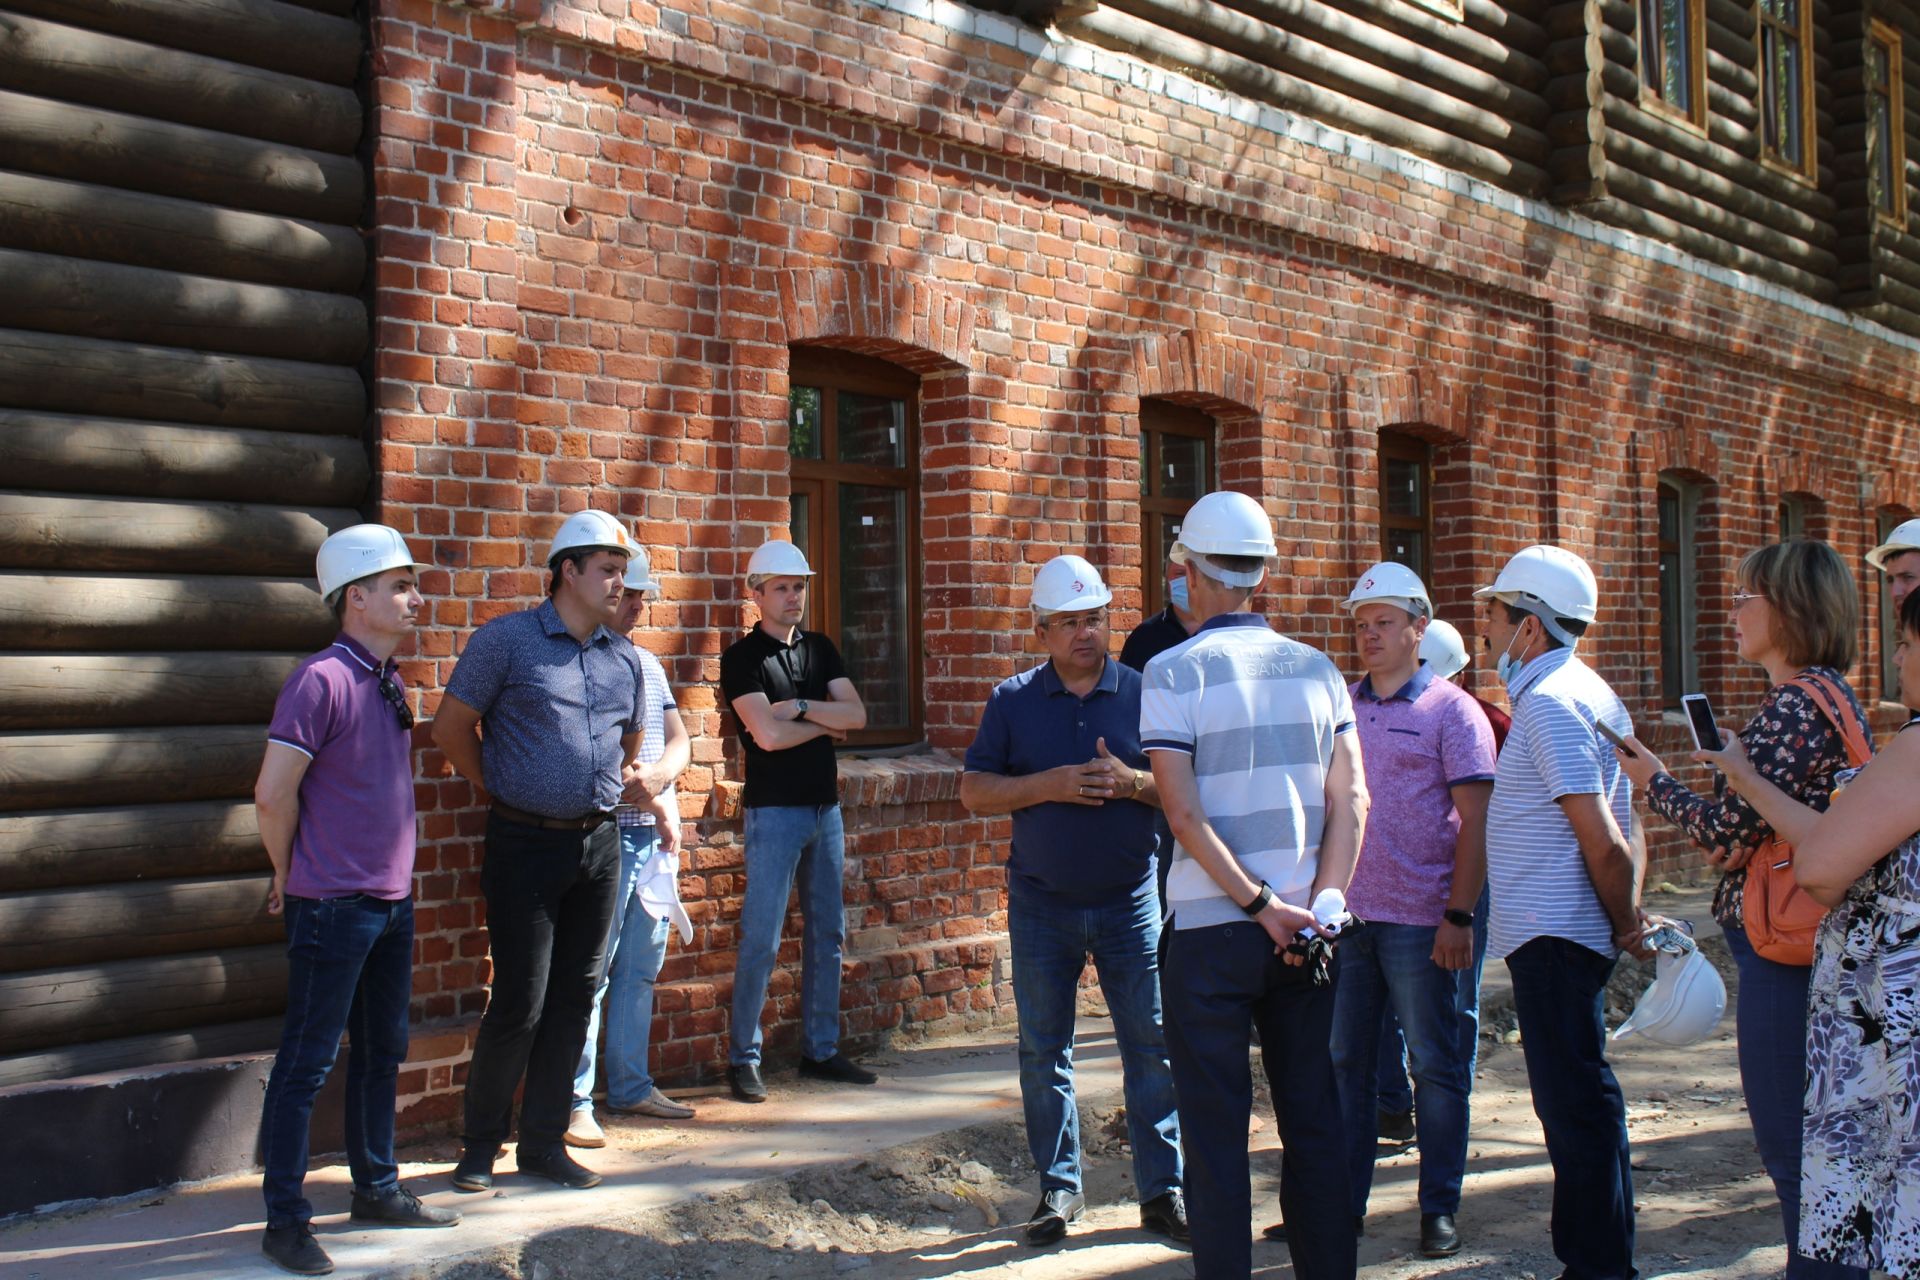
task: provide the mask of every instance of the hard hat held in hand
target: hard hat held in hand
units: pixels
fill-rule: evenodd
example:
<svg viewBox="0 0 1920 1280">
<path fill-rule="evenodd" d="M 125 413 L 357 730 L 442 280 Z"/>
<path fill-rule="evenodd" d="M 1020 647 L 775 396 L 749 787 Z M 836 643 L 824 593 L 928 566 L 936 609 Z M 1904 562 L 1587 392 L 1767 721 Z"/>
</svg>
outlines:
<svg viewBox="0 0 1920 1280">
<path fill-rule="evenodd" d="M 1872 567 L 1883 572 L 1887 571 L 1887 562 L 1891 557 L 1910 551 L 1920 551 L 1920 518 L 1906 520 L 1893 529 L 1886 542 L 1866 553 L 1866 560 Z"/>
<path fill-rule="evenodd" d="M 794 576 L 809 577 L 814 573 L 800 549 L 788 540 L 769 540 L 761 545 L 750 558 L 747 568 L 748 578 L 769 578 Z"/>
<path fill-rule="evenodd" d="M 1611 1034 L 1614 1041 L 1633 1033 L 1669 1046 L 1686 1047 L 1703 1041 L 1716 1027 L 1726 1007 L 1726 992 L 1722 978 L 1692 940 L 1675 929 L 1661 929 L 1651 939 L 1657 947 L 1656 978 L 1639 999 L 1632 1014 Z"/>
<path fill-rule="evenodd" d="M 1594 575 L 1584 559 L 1562 547 L 1536 544 L 1515 554 L 1501 570 L 1492 586 L 1475 591 L 1475 599 L 1493 598 L 1522 607 L 1542 604 L 1556 617 L 1592 622 L 1597 615 L 1598 591 Z"/>
<path fill-rule="evenodd" d="M 431 567 L 415 561 L 402 535 L 389 527 L 377 524 L 359 524 L 341 530 L 329 536 L 321 545 L 316 556 L 316 575 L 322 597 L 330 599 L 335 593 L 354 582 L 400 566 L 421 569 Z"/>
<path fill-rule="evenodd" d="M 1441 679 L 1450 678 L 1466 668 L 1469 658 L 1464 640 L 1457 628 L 1443 620 L 1433 618 L 1429 620 L 1417 654 Z"/>
<path fill-rule="evenodd" d="M 641 550 L 618 519 L 605 512 L 591 509 L 572 514 L 556 531 L 546 558 L 549 565 L 558 557 L 567 552 L 585 549 L 602 549 L 627 554 L 630 558 Z"/>
<path fill-rule="evenodd" d="M 1034 578 L 1031 593 L 1031 607 L 1050 612 L 1083 611 L 1108 604 L 1112 597 L 1100 574 L 1089 562 L 1077 555 L 1065 554 L 1055 557 L 1042 566 Z"/>
<path fill-rule="evenodd" d="M 1431 617 L 1432 603 L 1424 583 L 1414 571 L 1400 563 L 1388 561 L 1374 565 L 1362 575 L 1343 603 L 1350 613 L 1365 603 L 1387 604 L 1419 617 Z"/>
</svg>

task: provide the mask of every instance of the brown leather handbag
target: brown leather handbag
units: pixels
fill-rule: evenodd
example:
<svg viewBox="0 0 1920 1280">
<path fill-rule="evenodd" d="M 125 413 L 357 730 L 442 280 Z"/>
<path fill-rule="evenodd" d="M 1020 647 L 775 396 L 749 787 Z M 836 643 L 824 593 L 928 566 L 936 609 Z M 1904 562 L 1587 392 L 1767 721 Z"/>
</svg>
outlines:
<svg viewBox="0 0 1920 1280">
<path fill-rule="evenodd" d="M 1816 931 L 1827 910 L 1804 892 L 1794 878 L 1792 845 L 1774 835 L 1760 845 L 1748 865 L 1742 903 L 1744 926 L 1755 953 L 1783 965 L 1811 966 Z M 1791 683 L 1805 691 L 1841 736 L 1853 767 L 1864 766 L 1872 756 L 1872 743 L 1845 693 L 1826 677 L 1805 672 Z"/>
</svg>

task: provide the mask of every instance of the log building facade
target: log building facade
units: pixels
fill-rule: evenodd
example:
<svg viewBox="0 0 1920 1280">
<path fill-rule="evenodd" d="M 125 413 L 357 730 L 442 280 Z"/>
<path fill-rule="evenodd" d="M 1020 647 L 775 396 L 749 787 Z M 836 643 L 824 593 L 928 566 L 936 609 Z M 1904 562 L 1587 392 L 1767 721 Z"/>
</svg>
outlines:
<svg viewBox="0 0 1920 1280">
<path fill-rule="evenodd" d="M 1729 720 L 1760 695 L 1723 622 L 1738 556 L 1786 531 L 1829 538 L 1852 560 L 1920 504 L 1912 467 L 1920 402 L 1920 173 L 1903 58 L 1920 47 L 1913 0 L 1157 0 L 969 7 L 940 0 L 372 0 L 0 0 L 0 958 L 0 1122 L 40 1154 L 0 1172 L 0 1213 L 246 1165 L 283 977 L 249 791 L 279 680 L 330 631 L 308 574 L 326 532 L 365 517 L 400 527 L 426 562 L 433 615 L 404 664 L 429 717 L 471 628 L 542 595 L 541 548 L 564 514 L 592 503 L 628 520 L 666 586 L 645 634 L 673 677 L 696 748 L 681 790 L 694 944 L 670 952 L 657 999 L 656 1070 L 671 1085 L 718 1072 L 742 883 L 736 729 L 716 699 L 718 653 L 750 620 L 740 580 L 747 552 L 789 528 L 822 570 L 814 624 L 835 634 L 876 714 L 841 768 L 849 821 L 847 1027 L 854 1041 L 1008 1018 L 1001 822 L 971 819 L 957 804 L 958 761 L 991 684 L 1037 659 L 1023 604 L 1034 567 L 1062 548 L 1087 553 L 1117 586 L 1122 624 L 1161 604 L 1158 566 L 1187 502 L 1218 484 L 1257 494 L 1279 521 L 1285 563 L 1264 603 L 1285 628 L 1357 666 L 1337 599 L 1383 554 L 1420 567 L 1447 618 L 1477 633 L 1470 593 L 1527 541 L 1562 540 L 1594 561 L 1604 600 L 1590 649 L 1650 740 L 1680 757 L 1679 692 L 1704 688 Z M 420 733 L 416 1048 L 402 1085 L 409 1127 L 449 1120 L 489 974 L 478 880 L 482 809 Z M 1891 720 L 1885 600 L 1861 565 L 1868 619 L 1857 686 Z M 791 974 L 775 975 L 772 1061 L 793 1046 Z M 106 1160 L 75 1156 L 74 1114 L 104 1116 Z M 1669 875 L 1692 862 L 1657 824 Z"/>
</svg>

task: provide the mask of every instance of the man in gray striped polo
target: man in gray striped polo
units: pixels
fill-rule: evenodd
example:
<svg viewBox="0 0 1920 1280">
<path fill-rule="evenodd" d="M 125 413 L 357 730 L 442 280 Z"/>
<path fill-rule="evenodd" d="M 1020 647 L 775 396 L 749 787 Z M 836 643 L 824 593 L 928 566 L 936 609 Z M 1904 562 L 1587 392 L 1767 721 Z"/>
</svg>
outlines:
<svg viewBox="0 0 1920 1280">
<path fill-rule="evenodd" d="M 1534 546 L 1517 553 L 1477 598 L 1488 599 L 1488 638 L 1512 707 L 1513 727 L 1498 760 L 1488 816 L 1487 857 L 1492 905 L 1488 951 L 1508 963 L 1535 1111 L 1542 1124 L 1555 1177 L 1550 1236 L 1566 1280 L 1632 1280 L 1635 1226 L 1623 1093 L 1605 1057 L 1604 991 L 1621 949 L 1641 956 L 1640 866 L 1631 845 L 1631 787 L 1611 746 L 1595 728 L 1602 721 L 1624 736 L 1632 727 L 1619 697 L 1574 651 L 1598 612 L 1597 582 L 1583 559 L 1557 546 Z"/>
</svg>

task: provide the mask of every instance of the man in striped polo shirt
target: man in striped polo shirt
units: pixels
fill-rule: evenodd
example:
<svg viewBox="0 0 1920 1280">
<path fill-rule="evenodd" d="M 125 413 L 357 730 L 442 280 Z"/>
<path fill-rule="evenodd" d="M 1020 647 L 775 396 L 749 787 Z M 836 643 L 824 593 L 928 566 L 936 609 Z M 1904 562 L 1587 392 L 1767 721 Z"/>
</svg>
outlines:
<svg viewBox="0 0 1920 1280">
<path fill-rule="evenodd" d="M 1144 675 L 1140 737 L 1177 842 L 1168 881 L 1171 930 L 1161 971 L 1166 1034 L 1180 1110 L 1196 1274 L 1215 1280 L 1251 1274 L 1251 1201 L 1246 1134 L 1251 1105 L 1250 1032 L 1257 1029 L 1284 1148 L 1281 1197 L 1293 1263 L 1300 1280 L 1346 1280 L 1356 1268 L 1344 1131 L 1329 1048 L 1334 1005 L 1331 966 L 1317 974 L 1291 946 L 1300 935 L 1327 934 L 1309 906 L 1326 890 L 1345 891 L 1363 832 L 1368 797 L 1346 682 L 1324 653 L 1279 635 L 1247 608 L 1277 550 L 1266 514 L 1246 495 L 1222 492 L 1201 498 L 1186 518 L 1176 552 L 1187 566 L 1194 615 L 1205 620 L 1191 640 L 1152 659 Z"/>
<path fill-rule="evenodd" d="M 1497 764 L 1488 818 L 1487 857 L 1492 902 L 1489 951 L 1508 962 L 1535 1111 L 1542 1124 L 1555 1177 L 1550 1236 L 1567 1280 L 1633 1280 L 1634 1211 L 1623 1095 L 1605 1056 L 1604 991 L 1621 949 L 1641 956 L 1640 865 L 1631 846 L 1631 788 L 1614 751 L 1594 727 L 1602 721 L 1624 735 L 1632 730 L 1626 710 L 1609 686 L 1574 651 L 1598 611 L 1597 583 L 1583 559 L 1557 546 L 1534 546 L 1517 553 L 1477 598 L 1488 599 L 1488 636 L 1512 705 L 1512 729 Z"/>
</svg>

